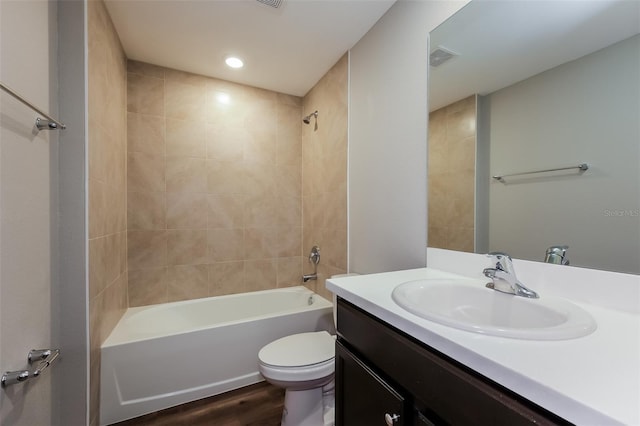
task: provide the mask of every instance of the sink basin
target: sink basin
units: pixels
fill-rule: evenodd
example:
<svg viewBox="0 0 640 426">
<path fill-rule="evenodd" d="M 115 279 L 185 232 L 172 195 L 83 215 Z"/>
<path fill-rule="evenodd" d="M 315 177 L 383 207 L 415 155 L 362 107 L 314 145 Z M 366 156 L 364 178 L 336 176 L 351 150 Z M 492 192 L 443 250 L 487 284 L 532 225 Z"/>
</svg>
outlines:
<svg viewBox="0 0 640 426">
<path fill-rule="evenodd" d="M 543 297 L 535 300 L 503 293 L 485 287 L 483 282 L 470 280 L 432 279 L 411 281 L 399 285 L 392 291 L 392 298 L 400 307 L 420 317 L 452 327 L 477 333 L 511 338 L 535 340 L 562 340 L 580 337 L 590 334 L 596 329 L 596 323 L 590 314 L 578 306 L 564 299 Z"/>
</svg>

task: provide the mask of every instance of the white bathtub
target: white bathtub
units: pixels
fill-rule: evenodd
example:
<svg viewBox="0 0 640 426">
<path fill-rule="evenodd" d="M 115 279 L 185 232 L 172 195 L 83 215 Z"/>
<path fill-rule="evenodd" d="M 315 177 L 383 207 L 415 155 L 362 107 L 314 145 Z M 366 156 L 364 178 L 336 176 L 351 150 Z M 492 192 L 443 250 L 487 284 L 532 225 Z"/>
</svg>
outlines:
<svg viewBox="0 0 640 426">
<path fill-rule="evenodd" d="M 332 306 L 329 301 L 301 286 L 288 288 L 222 296 L 134 308 L 129 308 L 101 347 L 101 369 L 100 412 L 101 424 L 109 424 L 235 389 L 264 380 L 258 371 L 257 354 L 261 347 L 278 338 L 294 333 L 324 330 L 333 332 Z"/>
</svg>

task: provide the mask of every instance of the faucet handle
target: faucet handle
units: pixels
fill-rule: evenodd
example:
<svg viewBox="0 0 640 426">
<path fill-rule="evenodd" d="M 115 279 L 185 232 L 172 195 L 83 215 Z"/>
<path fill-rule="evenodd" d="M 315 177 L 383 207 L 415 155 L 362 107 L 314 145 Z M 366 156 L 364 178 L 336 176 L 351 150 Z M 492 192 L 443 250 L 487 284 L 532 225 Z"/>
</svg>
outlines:
<svg viewBox="0 0 640 426">
<path fill-rule="evenodd" d="M 309 263 L 311 263 L 315 265 L 318 265 L 320 261 L 320 250 L 319 246 L 315 245 L 314 245 L 311 250 L 308 257 Z"/>
<path fill-rule="evenodd" d="M 496 251 L 487 253 L 487 256 L 491 258 L 492 262 L 495 263 L 495 269 L 504 271 L 514 275 L 514 269 L 512 263 L 512 259 L 510 255 L 503 252 Z"/>
<path fill-rule="evenodd" d="M 500 260 L 505 257 L 509 259 L 510 261 L 512 260 L 509 254 L 503 252 L 495 251 L 493 252 L 491 252 L 487 253 L 487 256 L 492 258 L 496 258 L 496 260 Z"/>
</svg>

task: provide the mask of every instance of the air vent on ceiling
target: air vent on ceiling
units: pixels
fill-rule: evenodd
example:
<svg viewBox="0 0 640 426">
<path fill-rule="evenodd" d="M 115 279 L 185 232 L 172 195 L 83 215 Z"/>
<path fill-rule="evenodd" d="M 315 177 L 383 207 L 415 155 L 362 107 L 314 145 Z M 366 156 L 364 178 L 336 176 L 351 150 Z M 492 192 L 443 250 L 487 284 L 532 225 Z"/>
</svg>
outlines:
<svg viewBox="0 0 640 426">
<path fill-rule="evenodd" d="M 281 5 L 282 1 L 283 0 L 256 0 L 259 2 L 272 7 L 277 8 Z"/>
<path fill-rule="evenodd" d="M 458 55 L 455 53 L 442 47 L 439 47 L 432 51 L 429 57 L 429 62 L 431 67 L 437 67 L 441 65 L 447 61 Z"/>
</svg>

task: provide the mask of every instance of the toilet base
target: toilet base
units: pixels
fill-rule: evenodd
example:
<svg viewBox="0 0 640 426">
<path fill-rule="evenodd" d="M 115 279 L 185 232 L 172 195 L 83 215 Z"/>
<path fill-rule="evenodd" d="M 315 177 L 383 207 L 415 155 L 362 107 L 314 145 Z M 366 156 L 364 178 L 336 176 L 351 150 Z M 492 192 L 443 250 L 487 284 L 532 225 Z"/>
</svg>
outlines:
<svg viewBox="0 0 640 426">
<path fill-rule="evenodd" d="M 323 410 L 322 387 L 303 390 L 286 390 L 283 414 L 281 426 L 324 426 Z"/>
</svg>

